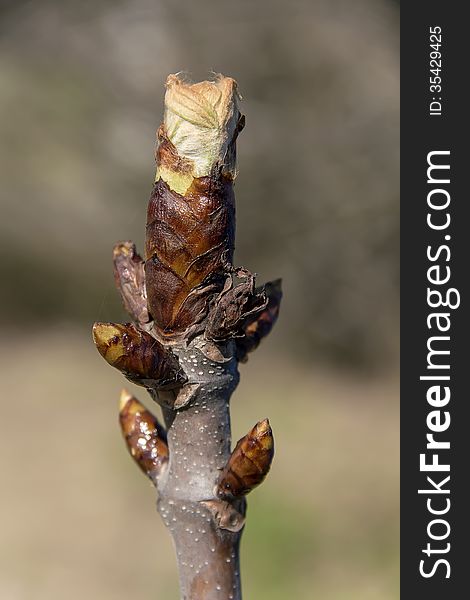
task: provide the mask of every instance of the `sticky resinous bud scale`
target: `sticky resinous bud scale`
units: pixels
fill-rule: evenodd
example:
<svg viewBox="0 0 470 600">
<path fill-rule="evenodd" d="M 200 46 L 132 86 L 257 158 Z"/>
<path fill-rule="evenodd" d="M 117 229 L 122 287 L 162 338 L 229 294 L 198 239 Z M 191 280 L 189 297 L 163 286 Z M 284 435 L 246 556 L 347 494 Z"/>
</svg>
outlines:
<svg viewBox="0 0 470 600">
<path fill-rule="evenodd" d="M 176 75 L 170 75 L 167 81 L 164 120 L 158 131 L 157 163 L 156 180 L 148 208 L 146 238 L 146 256 L 145 271 L 149 311 L 154 321 L 156 332 L 161 338 L 171 340 L 187 338 L 195 332 L 207 315 L 211 299 L 222 290 L 232 265 L 235 231 L 235 204 L 233 185 L 236 169 L 236 138 L 244 123 L 238 107 L 239 96 L 236 83 L 233 79 L 220 76 L 216 81 L 189 84 Z"/>
</svg>

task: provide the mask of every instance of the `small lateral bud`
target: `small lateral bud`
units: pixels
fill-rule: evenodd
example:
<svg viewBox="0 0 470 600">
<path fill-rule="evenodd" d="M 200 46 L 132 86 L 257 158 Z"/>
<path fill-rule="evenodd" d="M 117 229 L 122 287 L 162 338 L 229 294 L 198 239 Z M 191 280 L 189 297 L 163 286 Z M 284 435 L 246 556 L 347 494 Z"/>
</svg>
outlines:
<svg viewBox="0 0 470 600">
<path fill-rule="evenodd" d="M 244 327 L 244 336 L 237 340 L 238 359 L 242 361 L 247 361 L 247 354 L 257 348 L 263 338 L 269 334 L 277 320 L 279 312 L 282 296 L 281 279 L 265 284 L 264 289 L 267 299 L 267 304 L 264 310 L 246 323 Z"/>
<path fill-rule="evenodd" d="M 121 394 L 119 418 L 121 427 L 129 452 L 142 471 L 155 483 L 168 462 L 169 456 L 165 433 L 157 418 L 124 389 Z"/>
<path fill-rule="evenodd" d="M 227 499 L 244 495 L 248 493 L 262 482 L 269 471 L 274 454 L 274 441 L 272 431 L 268 419 L 266 419 L 257 423 L 253 429 L 238 442 L 230 458 L 219 479 L 217 487 L 217 496 Z"/>
<path fill-rule="evenodd" d="M 95 323 L 93 327 L 93 339 L 98 350 L 108 363 L 119 370 L 129 379 L 139 385 L 158 388 L 179 386 L 186 380 L 177 358 L 170 350 L 166 348 L 148 333 L 141 331 L 131 324 Z"/>
<path fill-rule="evenodd" d="M 113 249 L 114 277 L 116 286 L 120 293 L 124 307 L 134 321 L 138 323 L 147 323 L 149 320 L 145 282 L 144 262 L 140 255 L 137 253 L 135 244 L 130 241 L 124 241 L 116 244 Z"/>
</svg>

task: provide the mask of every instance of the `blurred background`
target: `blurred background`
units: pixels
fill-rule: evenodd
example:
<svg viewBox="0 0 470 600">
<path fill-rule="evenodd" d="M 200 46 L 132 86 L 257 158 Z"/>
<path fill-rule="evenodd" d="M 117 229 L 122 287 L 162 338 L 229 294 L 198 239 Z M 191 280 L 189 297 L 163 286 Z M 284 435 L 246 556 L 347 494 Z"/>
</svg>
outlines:
<svg viewBox="0 0 470 600">
<path fill-rule="evenodd" d="M 133 239 L 142 252 L 147 204 L 153 180 L 155 132 L 161 119 L 165 76 L 183 69 L 198 81 L 218 71 L 238 79 L 247 125 L 239 140 L 236 263 L 258 272 L 260 282 L 282 276 L 285 295 L 277 328 L 241 369 L 242 380 L 233 400 L 233 439 L 238 439 L 259 419 L 270 416 L 278 451 L 268 481 L 249 497 L 249 516 L 242 543 L 243 588 L 246 600 L 360 600 L 390 600 L 398 597 L 398 150 L 399 135 L 398 3 L 391 0 L 268 0 L 224 2 L 168 0 L 4 1 L 0 3 L 0 170 L 2 182 L 0 232 L 0 300 L 2 384 L 0 598 L 7 600 L 177 599 L 176 570 L 170 538 L 155 511 L 153 490 L 127 455 L 117 424 L 117 402 L 124 379 L 104 363 L 91 342 L 91 322 L 126 320 L 113 284 L 111 250 L 115 240 Z M 147 404 L 143 389 L 133 389 Z"/>
</svg>

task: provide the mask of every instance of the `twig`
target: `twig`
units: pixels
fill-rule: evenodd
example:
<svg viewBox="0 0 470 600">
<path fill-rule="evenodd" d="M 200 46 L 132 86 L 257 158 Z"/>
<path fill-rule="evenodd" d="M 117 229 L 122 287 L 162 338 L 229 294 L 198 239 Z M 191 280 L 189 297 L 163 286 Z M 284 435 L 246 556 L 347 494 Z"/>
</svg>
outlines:
<svg viewBox="0 0 470 600">
<path fill-rule="evenodd" d="M 246 512 L 245 495 L 263 480 L 271 465 L 274 449 L 272 432 L 267 419 L 259 422 L 231 451 L 229 400 L 239 380 L 238 366 L 270 331 L 278 314 L 282 294 L 279 280 L 256 289 L 254 276 L 247 269 L 232 267 L 235 229 L 234 179 L 236 172 L 236 139 L 245 122 L 238 109 L 239 97 L 235 80 L 221 76 L 212 82 L 189 84 L 173 74 L 167 78 L 164 121 L 158 131 L 157 174 L 148 209 L 145 262 L 138 254 L 132 241 L 118 243 L 113 251 L 115 280 L 133 324 L 94 323 L 93 337 L 100 354 L 131 381 L 145 387 L 162 408 L 167 432 L 150 412 L 124 390 L 121 397 L 120 422 L 129 451 L 144 473 L 151 479 L 158 491 L 158 509 L 173 538 L 176 550 L 182 600 L 240 600 L 239 545 Z"/>
</svg>

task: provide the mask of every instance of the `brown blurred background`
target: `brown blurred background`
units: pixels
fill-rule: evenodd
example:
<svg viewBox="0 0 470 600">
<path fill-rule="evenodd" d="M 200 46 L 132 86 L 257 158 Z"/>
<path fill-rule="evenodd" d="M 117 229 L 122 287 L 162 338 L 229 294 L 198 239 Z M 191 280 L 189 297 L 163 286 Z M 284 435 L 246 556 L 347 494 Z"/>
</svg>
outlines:
<svg viewBox="0 0 470 600">
<path fill-rule="evenodd" d="M 2 180 L 0 238 L 2 404 L 0 598 L 7 600 L 116 600 L 177 599 L 177 584 L 171 541 L 155 511 L 153 492 L 127 455 L 117 426 L 117 399 L 124 380 L 103 362 L 90 341 L 93 320 L 125 320 L 112 279 L 111 247 L 118 239 L 133 239 L 142 251 L 147 201 L 153 180 L 155 132 L 162 115 L 165 75 L 183 70 L 200 80 L 217 71 L 238 79 L 247 125 L 239 140 L 239 176 L 237 180 L 237 263 L 258 272 L 260 281 L 283 276 L 285 295 L 277 328 L 242 368 L 242 379 L 233 401 L 233 437 L 238 440 L 258 418 L 271 417 L 278 451 L 268 481 L 249 497 L 249 517 L 243 540 L 243 581 L 246 600 L 357 600 L 390 600 L 398 597 L 398 394 L 397 389 L 398 279 L 398 3 L 391 0 L 192 1 L 173 0 L 11 1 L 0 2 L 0 169 Z"/>
</svg>

